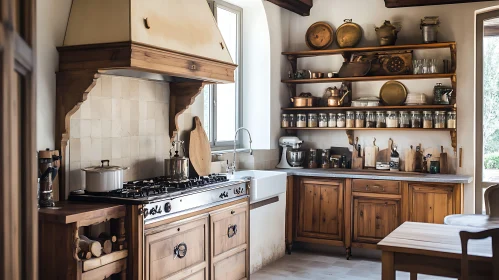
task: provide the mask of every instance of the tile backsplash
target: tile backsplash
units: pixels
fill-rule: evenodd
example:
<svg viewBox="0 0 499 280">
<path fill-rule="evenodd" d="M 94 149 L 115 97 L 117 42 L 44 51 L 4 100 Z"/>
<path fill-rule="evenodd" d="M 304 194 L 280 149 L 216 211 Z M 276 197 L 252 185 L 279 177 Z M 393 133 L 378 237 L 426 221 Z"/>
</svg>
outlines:
<svg viewBox="0 0 499 280">
<path fill-rule="evenodd" d="M 164 82 L 151 81 L 140 79 L 103 75 L 97 82 L 80 108 L 71 118 L 69 148 L 70 190 L 84 188 L 84 174 L 80 169 L 85 167 L 99 165 L 101 160 L 109 159 L 111 165 L 116 165 L 130 167 L 125 173 L 125 181 L 162 175 L 163 171 L 164 159 L 169 157 L 170 142 L 169 135 L 169 84 Z"/>
</svg>

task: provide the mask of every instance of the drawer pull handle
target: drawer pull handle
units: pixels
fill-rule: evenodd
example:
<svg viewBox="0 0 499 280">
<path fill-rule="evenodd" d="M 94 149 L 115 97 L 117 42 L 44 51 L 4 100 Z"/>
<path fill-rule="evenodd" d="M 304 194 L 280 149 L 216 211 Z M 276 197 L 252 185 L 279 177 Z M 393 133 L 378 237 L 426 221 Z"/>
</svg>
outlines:
<svg viewBox="0 0 499 280">
<path fill-rule="evenodd" d="M 231 212 L 231 214 L 235 214 L 235 210 L 231 210 L 230 214 Z"/>
<path fill-rule="evenodd" d="M 383 186 L 374 185 L 370 188 L 377 189 L 381 189 L 382 192 L 386 191 L 385 190 Z M 368 186 L 370 185 L 366 185 L 366 191 L 368 191 L 370 187 Z"/>
<path fill-rule="evenodd" d="M 237 225 L 229 225 L 227 233 L 228 238 L 231 238 L 237 234 Z"/>
<path fill-rule="evenodd" d="M 183 242 L 174 247 L 174 259 L 178 258 L 181 259 L 185 257 L 187 253 L 187 245 Z"/>
<path fill-rule="evenodd" d="M 143 18 L 144 24 L 146 29 L 150 29 L 150 26 L 148 22 L 148 18 L 146 17 L 147 18 Z"/>
</svg>

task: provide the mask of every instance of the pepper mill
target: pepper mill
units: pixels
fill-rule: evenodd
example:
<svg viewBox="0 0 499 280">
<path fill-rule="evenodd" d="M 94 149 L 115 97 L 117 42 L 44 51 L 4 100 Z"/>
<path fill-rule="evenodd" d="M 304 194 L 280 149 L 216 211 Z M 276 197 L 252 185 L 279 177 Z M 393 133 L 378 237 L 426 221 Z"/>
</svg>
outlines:
<svg viewBox="0 0 499 280">
<path fill-rule="evenodd" d="M 53 191 L 52 184 L 57 174 L 58 168 L 54 166 L 54 160 L 60 160 L 58 156 L 55 156 L 55 159 L 51 152 L 47 149 L 46 151 L 40 151 L 38 155 L 38 165 L 39 187 L 39 195 L 38 199 L 39 207 L 54 207 L 55 203 L 53 197 Z"/>
</svg>

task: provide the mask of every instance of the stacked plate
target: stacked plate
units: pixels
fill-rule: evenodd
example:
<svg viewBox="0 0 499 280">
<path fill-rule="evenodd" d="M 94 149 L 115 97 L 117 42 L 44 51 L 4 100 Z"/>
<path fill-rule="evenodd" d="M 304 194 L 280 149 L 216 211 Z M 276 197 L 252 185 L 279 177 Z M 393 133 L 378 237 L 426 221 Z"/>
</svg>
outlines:
<svg viewBox="0 0 499 280">
<path fill-rule="evenodd" d="M 405 103 L 407 105 L 423 105 L 427 104 L 425 94 L 421 93 L 409 93 L 407 96 Z"/>
</svg>

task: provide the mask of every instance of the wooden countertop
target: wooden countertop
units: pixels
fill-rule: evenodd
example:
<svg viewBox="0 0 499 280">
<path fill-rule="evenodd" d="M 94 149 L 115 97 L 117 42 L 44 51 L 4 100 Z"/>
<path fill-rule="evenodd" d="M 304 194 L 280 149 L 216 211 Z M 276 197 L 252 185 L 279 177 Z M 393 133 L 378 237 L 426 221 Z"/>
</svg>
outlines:
<svg viewBox="0 0 499 280">
<path fill-rule="evenodd" d="M 121 217 L 125 216 L 126 209 L 124 205 L 109 204 L 101 203 L 90 203 L 82 202 L 64 201 L 62 202 L 57 202 L 55 208 L 40 208 L 39 212 L 39 220 L 49 222 L 66 224 L 78 222 L 91 221 L 97 221 L 103 217 L 106 219 Z"/>
</svg>

